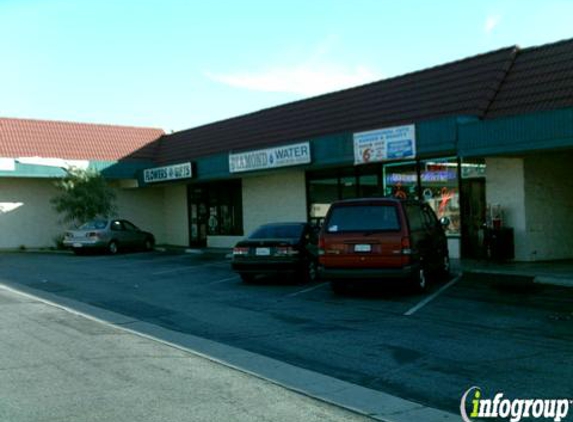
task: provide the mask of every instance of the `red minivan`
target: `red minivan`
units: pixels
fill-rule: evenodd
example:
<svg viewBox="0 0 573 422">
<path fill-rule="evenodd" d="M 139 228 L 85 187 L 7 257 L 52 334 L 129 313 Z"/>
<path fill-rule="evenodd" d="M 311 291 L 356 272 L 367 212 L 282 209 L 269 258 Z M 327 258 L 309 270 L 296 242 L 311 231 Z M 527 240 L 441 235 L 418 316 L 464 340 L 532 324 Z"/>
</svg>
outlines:
<svg viewBox="0 0 573 422">
<path fill-rule="evenodd" d="M 449 274 L 450 266 L 447 241 L 444 230 L 448 220 L 439 221 L 430 206 L 422 202 L 389 198 L 371 198 L 338 201 L 332 204 L 327 214 L 319 236 L 319 274 L 322 279 L 331 281 L 334 292 L 343 292 L 350 280 L 367 280 L 371 282 L 379 282 L 392 279 L 403 280 L 419 291 L 424 290 L 429 276 L 445 276 Z"/>
</svg>

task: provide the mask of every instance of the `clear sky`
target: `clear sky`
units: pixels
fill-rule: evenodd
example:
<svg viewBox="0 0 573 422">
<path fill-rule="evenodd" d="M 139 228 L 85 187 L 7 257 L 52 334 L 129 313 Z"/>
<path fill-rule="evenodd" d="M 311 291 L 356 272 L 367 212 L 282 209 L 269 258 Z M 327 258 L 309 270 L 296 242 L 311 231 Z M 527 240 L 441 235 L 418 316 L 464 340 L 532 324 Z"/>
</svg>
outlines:
<svg viewBox="0 0 573 422">
<path fill-rule="evenodd" d="M 573 0 L 482 0 L 478 1 L 400 0 L 243 0 L 237 1 L 129 0 L 0 0 L 0 116 L 161 127 L 167 131 L 184 129 L 323 93 L 402 74 L 515 44 L 527 47 L 573 37 Z"/>
</svg>

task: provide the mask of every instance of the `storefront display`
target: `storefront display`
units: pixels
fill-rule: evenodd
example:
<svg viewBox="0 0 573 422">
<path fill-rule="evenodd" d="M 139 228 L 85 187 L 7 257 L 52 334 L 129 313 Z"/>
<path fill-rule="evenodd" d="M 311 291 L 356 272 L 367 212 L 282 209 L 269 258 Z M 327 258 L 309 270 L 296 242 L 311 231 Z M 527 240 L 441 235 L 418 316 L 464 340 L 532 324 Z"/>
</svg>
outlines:
<svg viewBox="0 0 573 422">
<path fill-rule="evenodd" d="M 418 188 L 418 181 L 417 162 L 407 162 L 405 163 L 388 164 L 383 167 L 384 193 L 385 196 L 394 197 L 402 199 L 419 199 Z"/>
<path fill-rule="evenodd" d="M 423 200 L 427 202 L 435 212 L 439 219 L 445 217 L 449 219 L 450 223 L 447 229 L 447 235 L 459 235 L 461 230 L 458 170 L 459 166 L 457 160 L 453 159 L 433 160 L 422 161 L 420 164 L 420 177 L 422 196 Z"/>
<path fill-rule="evenodd" d="M 448 236 L 459 236 L 461 228 L 459 185 L 458 175 L 459 165 L 457 159 L 453 158 L 431 160 L 402 162 L 373 165 L 364 170 L 363 166 L 318 173 L 307 173 L 308 196 L 309 202 L 309 220 L 316 223 L 324 218 L 331 203 L 341 199 L 365 198 L 379 196 L 393 197 L 404 199 L 424 200 L 432 207 L 438 218 L 447 217 L 450 222 L 447 231 Z"/>
</svg>

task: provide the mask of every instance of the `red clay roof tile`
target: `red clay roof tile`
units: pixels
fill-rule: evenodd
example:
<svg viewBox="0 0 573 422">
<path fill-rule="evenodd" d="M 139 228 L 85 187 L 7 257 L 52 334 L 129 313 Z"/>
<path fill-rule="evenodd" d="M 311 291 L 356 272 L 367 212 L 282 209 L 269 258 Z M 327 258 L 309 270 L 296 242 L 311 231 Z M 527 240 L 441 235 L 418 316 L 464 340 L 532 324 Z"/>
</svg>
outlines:
<svg viewBox="0 0 573 422">
<path fill-rule="evenodd" d="M 61 158 L 66 159 L 114 161 L 124 159 L 154 160 L 156 152 L 157 141 L 165 132 L 160 129 L 110 125 L 9 118 L 0 118 L 0 157 L 8 157 L 12 158 L 25 157 Z"/>
</svg>

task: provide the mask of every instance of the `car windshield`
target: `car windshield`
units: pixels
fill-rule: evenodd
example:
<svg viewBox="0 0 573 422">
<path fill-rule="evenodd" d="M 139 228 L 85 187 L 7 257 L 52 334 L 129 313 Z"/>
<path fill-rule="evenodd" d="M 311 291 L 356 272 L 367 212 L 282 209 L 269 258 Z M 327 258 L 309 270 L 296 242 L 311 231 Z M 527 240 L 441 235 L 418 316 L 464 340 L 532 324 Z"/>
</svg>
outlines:
<svg viewBox="0 0 573 422">
<path fill-rule="evenodd" d="M 85 230 L 104 229 L 107 225 L 107 221 L 105 220 L 94 220 L 89 222 L 85 223 L 78 228 L 81 230 Z"/>
<path fill-rule="evenodd" d="M 297 238 L 301 237 L 303 229 L 303 225 L 299 224 L 290 224 L 286 225 L 271 225 L 263 226 L 255 230 L 249 237 L 249 239 L 258 239 Z"/>
<path fill-rule="evenodd" d="M 327 231 L 333 233 L 337 232 L 370 231 L 396 231 L 400 229 L 400 224 L 396 207 L 392 205 L 353 205 L 333 208 L 328 222 Z"/>
</svg>

